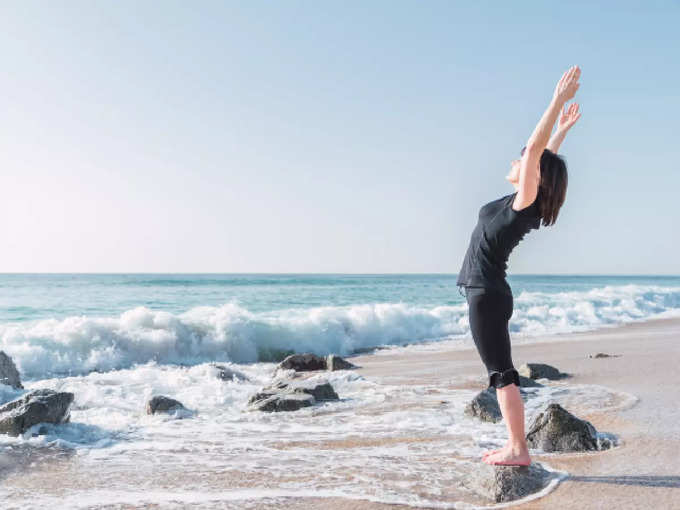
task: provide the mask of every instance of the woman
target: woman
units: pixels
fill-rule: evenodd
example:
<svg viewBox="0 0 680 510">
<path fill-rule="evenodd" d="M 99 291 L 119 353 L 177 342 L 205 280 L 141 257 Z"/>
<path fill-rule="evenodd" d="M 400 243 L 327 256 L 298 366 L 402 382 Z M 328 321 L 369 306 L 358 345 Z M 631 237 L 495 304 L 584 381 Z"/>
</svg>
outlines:
<svg viewBox="0 0 680 510">
<path fill-rule="evenodd" d="M 513 311 L 513 297 L 511 289 L 506 280 L 507 261 L 512 250 L 530 230 L 554 224 L 566 196 L 567 170 L 565 163 L 556 153 L 567 132 L 580 117 L 576 102 L 565 109 L 565 103 L 573 98 L 579 86 L 580 68 L 574 65 L 563 74 L 556 87 L 551 102 L 521 153 L 521 159 L 512 161 L 510 174 L 506 178 L 514 187 L 516 191 L 482 206 L 457 281 L 459 289 L 464 288 L 469 311 L 469 319 L 472 336 L 489 376 L 489 387 L 495 387 L 499 405 L 509 433 L 509 440 L 503 448 L 484 452 L 482 460 L 488 464 L 505 465 L 530 465 L 530 460 L 524 429 L 524 407 L 519 391 L 519 375 L 512 362 L 508 323 Z M 560 116 L 556 133 L 550 138 L 552 127 Z"/>
</svg>

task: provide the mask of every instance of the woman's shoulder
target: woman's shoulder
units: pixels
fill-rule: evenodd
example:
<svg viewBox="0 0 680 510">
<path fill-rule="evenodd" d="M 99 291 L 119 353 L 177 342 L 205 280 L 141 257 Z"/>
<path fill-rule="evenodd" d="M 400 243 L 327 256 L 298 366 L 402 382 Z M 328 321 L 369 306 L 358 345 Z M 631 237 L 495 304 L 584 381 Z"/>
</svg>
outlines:
<svg viewBox="0 0 680 510">
<path fill-rule="evenodd" d="M 534 200 L 531 204 L 525 205 L 519 209 L 514 209 L 513 206 L 515 203 L 515 199 L 517 195 L 517 191 L 511 194 L 506 196 L 506 203 L 511 212 L 523 216 L 535 216 L 539 211 L 539 196 L 537 195 Z"/>
</svg>

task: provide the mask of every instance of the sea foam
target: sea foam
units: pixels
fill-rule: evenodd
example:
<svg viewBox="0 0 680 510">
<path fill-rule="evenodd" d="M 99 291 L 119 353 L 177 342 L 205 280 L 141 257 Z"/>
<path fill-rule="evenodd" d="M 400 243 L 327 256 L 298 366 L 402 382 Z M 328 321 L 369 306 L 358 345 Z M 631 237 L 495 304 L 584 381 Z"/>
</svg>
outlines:
<svg viewBox="0 0 680 510">
<path fill-rule="evenodd" d="M 436 340 L 455 339 L 471 344 L 466 304 L 428 307 L 397 303 L 385 303 L 286 309 L 255 313 L 233 302 L 219 306 L 199 306 L 179 314 L 137 307 L 113 317 L 73 316 L 62 319 L 45 319 L 29 322 L 0 324 L 0 349 L 12 356 L 24 378 L 43 378 L 56 375 L 73 375 L 127 368 L 146 363 L 194 365 L 210 361 L 227 361 L 242 363 L 273 360 L 285 352 L 311 352 L 321 355 L 332 353 L 347 355 L 362 349 L 380 346 L 398 346 Z M 547 334 L 586 330 L 656 317 L 680 316 L 680 288 L 648 285 L 622 285 L 567 292 L 522 292 L 514 298 L 514 311 L 509 324 L 511 335 L 528 337 Z"/>
</svg>

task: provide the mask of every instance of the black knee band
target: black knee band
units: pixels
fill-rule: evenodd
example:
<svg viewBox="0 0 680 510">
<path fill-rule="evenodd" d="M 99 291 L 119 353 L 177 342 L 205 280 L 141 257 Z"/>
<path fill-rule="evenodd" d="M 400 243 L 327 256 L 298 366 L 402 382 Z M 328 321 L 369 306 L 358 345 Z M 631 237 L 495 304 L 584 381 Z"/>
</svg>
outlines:
<svg viewBox="0 0 680 510">
<path fill-rule="evenodd" d="M 519 387 L 520 385 L 519 374 L 515 368 L 511 368 L 506 370 L 502 372 L 496 371 L 489 371 L 489 387 L 501 388 L 508 385 L 514 383 Z"/>
</svg>

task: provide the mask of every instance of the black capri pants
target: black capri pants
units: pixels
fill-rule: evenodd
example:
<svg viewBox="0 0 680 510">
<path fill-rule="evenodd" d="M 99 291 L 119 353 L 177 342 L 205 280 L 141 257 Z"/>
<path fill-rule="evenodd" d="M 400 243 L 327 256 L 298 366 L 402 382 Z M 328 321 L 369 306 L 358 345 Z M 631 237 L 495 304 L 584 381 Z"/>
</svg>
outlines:
<svg viewBox="0 0 680 510">
<path fill-rule="evenodd" d="M 511 354 L 511 346 L 508 328 L 508 324 L 513 312 L 513 295 L 495 289 L 479 287 L 465 287 L 465 295 L 468 305 L 469 321 L 472 335 L 477 349 L 489 375 L 489 387 L 500 388 L 513 383 L 520 387 L 519 375 L 513 364 Z"/>
</svg>

